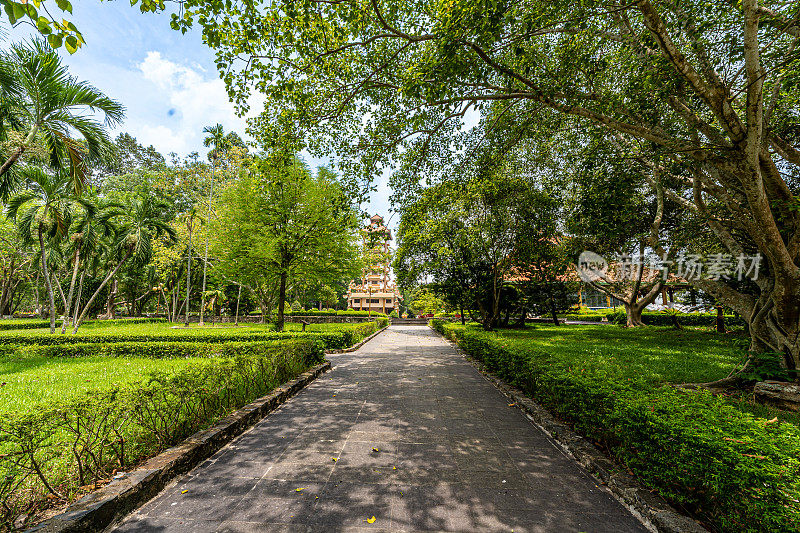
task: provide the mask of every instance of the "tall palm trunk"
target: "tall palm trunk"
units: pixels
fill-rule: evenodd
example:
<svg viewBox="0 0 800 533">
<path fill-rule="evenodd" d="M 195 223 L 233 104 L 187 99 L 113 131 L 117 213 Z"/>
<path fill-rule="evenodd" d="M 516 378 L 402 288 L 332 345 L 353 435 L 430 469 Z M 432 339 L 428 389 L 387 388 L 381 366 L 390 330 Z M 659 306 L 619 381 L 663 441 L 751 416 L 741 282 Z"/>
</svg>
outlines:
<svg viewBox="0 0 800 533">
<path fill-rule="evenodd" d="M 192 232 L 191 223 L 190 221 L 189 232 L 189 236 L 187 264 L 187 279 L 186 290 L 185 313 L 185 326 L 188 327 L 189 325 L 189 312 L 190 292 L 191 274 L 192 252 Z"/>
<path fill-rule="evenodd" d="M 49 301 L 50 321 L 50 333 L 55 334 L 55 308 L 53 288 L 47 266 L 43 233 L 43 225 L 40 223 L 38 230 L 38 237 L 40 246 L 42 273 L 43 277 L 45 278 Z"/>
<path fill-rule="evenodd" d="M 237 299 L 235 318 L 235 326 L 238 326 L 239 312 L 239 307 L 241 296 L 242 284 L 241 286 L 241 282 L 239 285 Z"/>
<path fill-rule="evenodd" d="M 129 247 L 125 255 L 113 270 L 105 277 L 103 281 L 93 294 L 83 309 L 75 324 L 72 334 L 76 334 L 88 311 L 96 298 L 103 288 L 107 285 L 108 281 L 116 275 L 120 268 L 130 256 L 132 254 L 133 248 Z"/>
<path fill-rule="evenodd" d="M 38 125 L 34 124 L 25 139 L 23 144 L 17 147 L 16 149 L 0 167 L 0 177 L 7 173 L 12 166 L 16 163 L 30 144 L 32 144 L 38 131 Z"/>
<path fill-rule="evenodd" d="M 77 293 L 75 299 L 75 305 L 71 323 L 74 326 L 80 311 L 80 304 L 83 293 L 84 281 L 86 273 L 86 269 L 82 269 L 81 275 Z"/>
<path fill-rule="evenodd" d="M 201 298 L 201 302 L 199 322 L 201 326 L 204 324 L 204 316 L 205 298 L 208 257 L 208 248 L 209 244 L 208 231 L 206 231 L 205 243 L 203 276 Z M 213 167 L 208 199 L 207 224 L 209 224 L 211 220 L 211 205 L 216 168 L 216 160 L 215 158 Z"/>
</svg>

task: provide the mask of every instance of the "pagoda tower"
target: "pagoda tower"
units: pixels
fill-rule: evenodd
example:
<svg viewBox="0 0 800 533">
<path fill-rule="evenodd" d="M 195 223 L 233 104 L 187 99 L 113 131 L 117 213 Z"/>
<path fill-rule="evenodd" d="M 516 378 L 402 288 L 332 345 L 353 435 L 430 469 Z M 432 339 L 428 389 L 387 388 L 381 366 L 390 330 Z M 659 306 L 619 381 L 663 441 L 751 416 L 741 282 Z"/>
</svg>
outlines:
<svg viewBox="0 0 800 533">
<path fill-rule="evenodd" d="M 369 263 L 363 270 L 361 278 L 350 283 L 346 296 L 349 309 L 386 313 L 390 313 L 397 308 L 402 297 L 394 282 L 390 278 L 390 270 L 391 256 L 389 243 L 392 239 L 391 231 L 384 224 L 383 218 L 376 214 L 370 218 L 370 224 L 362 229 L 363 247 Z"/>
</svg>

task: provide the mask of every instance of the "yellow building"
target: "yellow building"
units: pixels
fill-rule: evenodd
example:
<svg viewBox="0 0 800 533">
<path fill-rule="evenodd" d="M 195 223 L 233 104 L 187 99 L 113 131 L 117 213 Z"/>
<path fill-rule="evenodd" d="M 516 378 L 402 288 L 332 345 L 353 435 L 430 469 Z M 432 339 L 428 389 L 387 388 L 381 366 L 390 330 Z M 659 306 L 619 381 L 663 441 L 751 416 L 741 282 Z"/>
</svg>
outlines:
<svg viewBox="0 0 800 533">
<path fill-rule="evenodd" d="M 390 278 L 390 268 L 391 256 L 389 243 L 392 239 L 391 231 L 384 225 L 383 218 L 377 214 L 370 218 L 370 224 L 362 230 L 364 250 L 372 263 L 363 270 L 361 279 L 351 282 L 346 296 L 348 303 L 348 308 L 355 310 L 367 310 L 375 312 L 390 313 L 397 308 L 402 297 L 394 282 Z"/>
</svg>

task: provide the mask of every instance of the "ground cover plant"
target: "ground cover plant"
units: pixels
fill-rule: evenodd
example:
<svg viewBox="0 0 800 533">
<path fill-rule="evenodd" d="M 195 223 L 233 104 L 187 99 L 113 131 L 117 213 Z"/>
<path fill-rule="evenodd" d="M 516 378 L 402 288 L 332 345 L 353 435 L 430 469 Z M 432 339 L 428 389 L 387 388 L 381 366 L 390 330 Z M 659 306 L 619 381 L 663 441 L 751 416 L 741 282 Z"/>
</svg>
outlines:
<svg viewBox="0 0 800 533">
<path fill-rule="evenodd" d="M 678 389 L 668 384 L 719 379 L 743 362 L 738 338 L 695 329 L 677 331 L 667 328 L 638 328 L 634 330 L 604 326 L 538 327 L 495 332 L 434 320 L 432 325 L 505 380 L 525 391 L 578 431 L 600 445 L 641 480 L 678 507 L 702 520 L 713 531 L 800 531 L 800 420 L 798 416 L 751 404 L 740 396 L 712 396 L 709 392 Z"/>
</svg>

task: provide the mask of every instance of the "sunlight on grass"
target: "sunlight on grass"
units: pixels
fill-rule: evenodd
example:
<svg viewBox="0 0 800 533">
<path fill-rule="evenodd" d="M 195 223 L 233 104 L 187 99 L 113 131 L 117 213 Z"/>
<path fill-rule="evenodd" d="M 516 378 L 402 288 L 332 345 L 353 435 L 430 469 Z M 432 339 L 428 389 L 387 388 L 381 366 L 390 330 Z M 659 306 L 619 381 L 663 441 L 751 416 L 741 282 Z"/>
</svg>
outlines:
<svg viewBox="0 0 800 533">
<path fill-rule="evenodd" d="M 743 362 L 748 342 L 743 336 L 717 333 L 704 328 L 688 328 L 680 330 L 664 327 L 624 328 L 608 325 L 573 325 L 567 326 L 537 325 L 523 330 L 515 329 L 500 330 L 495 334 L 519 350 L 555 365 L 573 369 L 590 368 L 601 369 L 609 375 L 643 388 L 650 388 L 668 384 L 707 382 L 726 377 L 735 367 Z M 732 393 L 726 398 L 737 408 L 763 418 L 777 418 L 800 426 L 800 414 L 781 410 L 755 403 L 749 393 Z"/>
<path fill-rule="evenodd" d="M 7 357 L 0 360 L 0 413 L 27 410 L 38 404 L 53 403 L 76 398 L 91 390 L 105 389 L 144 380 L 147 374 L 153 371 L 172 371 L 186 366 L 199 358 L 168 359 L 87 357 L 83 358 L 55 358 L 37 357 L 23 358 Z"/>
</svg>

